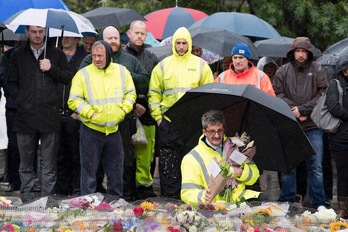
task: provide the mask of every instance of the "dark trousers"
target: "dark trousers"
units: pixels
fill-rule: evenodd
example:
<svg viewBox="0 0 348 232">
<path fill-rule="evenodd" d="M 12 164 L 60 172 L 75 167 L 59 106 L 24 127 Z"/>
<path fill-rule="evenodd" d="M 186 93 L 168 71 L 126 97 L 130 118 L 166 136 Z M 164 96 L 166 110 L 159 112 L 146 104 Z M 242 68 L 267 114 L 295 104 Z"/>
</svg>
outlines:
<svg viewBox="0 0 348 232">
<path fill-rule="evenodd" d="M 40 139 L 41 143 L 41 168 L 42 166 L 41 177 L 42 184 L 41 191 L 41 195 L 44 196 L 54 192 L 56 181 L 56 173 L 57 169 L 56 165 L 57 161 L 57 155 L 59 144 L 59 133 L 38 133 L 34 132 L 30 133 L 23 133 L 17 132 L 17 137 L 18 145 L 20 156 L 20 162 L 19 173 L 21 181 L 21 192 L 25 193 L 32 192 L 34 188 L 36 178 L 34 164 L 37 152 L 37 145 Z"/>
<path fill-rule="evenodd" d="M 131 137 L 136 131 L 135 120 L 133 123 L 133 119 L 130 115 L 129 118 L 127 118 L 119 124 L 119 131 L 120 131 L 123 143 L 124 157 L 124 162 L 123 185 L 123 195 L 124 199 L 129 200 L 127 201 L 135 200 L 136 192 L 136 182 L 135 175 L 136 171 L 135 156 L 135 152 Z"/>
<path fill-rule="evenodd" d="M 156 132 L 156 148 L 159 155 L 159 174 L 160 180 L 161 196 L 166 197 L 177 199 L 180 199 L 181 185 L 181 163 L 183 156 L 183 145 L 179 135 L 176 129 L 173 124 L 162 118 L 162 121 Z"/>
<path fill-rule="evenodd" d="M 337 173 L 337 195 L 339 199 L 346 198 L 348 197 L 348 164 L 347 160 L 348 150 L 348 143 L 344 143 L 332 141 L 329 141 L 330 148 L 331 154 L 335 162 Z"/>
<path fill-rule="evenodd" d="M 96 175 L 98 168 L 100 161 L 108 179 L 107 186 L 107 193 L 117 197 L 122 197 L 123 191 L 123 163 L 124 157 L 123 152 L 122 139 L 119 131 L 107 135 L 89 128 L 81 123 L 80 136 L 80 151 L 81 173 L 81 195 L 85 195 L 95 193 L 97 186 Z"/>
<path fill-rule="evenodd" d="M 78 194 L 80 193 L 80 165 L 79 142 L 79 137 L 80 121 L 72 118 L 68 115 L 61 115 L 60 118 L 61 124 L 60 143 L 57 158 L 57 174 L 56 193 L 65 195 Z"/>
<path fill-rule="evenodd" d="M 19 175 L 19 171 L 20 157 L 17 142 L 17 136 L 15 131 L 13 131 L 14 121 L 17 110 L 16 109 L 6 108 L 6 115 L 7 133 L 8 139 L 7 160 L 8 165 L 7 172 L 8 170 L 9 183 L 14 191 L 19 191 L 20 189 L 21 184 Z"/>
</svg>

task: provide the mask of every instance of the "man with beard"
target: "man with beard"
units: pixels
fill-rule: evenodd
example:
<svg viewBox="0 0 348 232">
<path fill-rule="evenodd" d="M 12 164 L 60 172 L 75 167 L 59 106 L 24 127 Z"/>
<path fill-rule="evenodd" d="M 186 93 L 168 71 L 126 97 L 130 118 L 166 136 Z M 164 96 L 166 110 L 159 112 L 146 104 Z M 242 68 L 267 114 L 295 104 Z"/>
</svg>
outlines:
<svg viewBox="0 0 348 232">
<path fill-rule="evenodd" d="M 309 195 L 311 206 L 320 210 L 325 204 L 325 197 L 323 177 L 322 167 L 323 151 L 323 136 L 322 132 L 314 123 L 311 119 L 310 115 L 318 99 L 326 89 L 328 84 L 326 70 L 320 65 L 313 62 L 313 47 L 308 37 L 297 37 L 292 44 L 287 55 L 289 63 L 282 65 L 275 74 L 273 85 L 276 95 L 285 101 L 290 107 L 294 115 L 297 119 L 312 145 L 316 154 L 309 157 L 306 160 L 308 172 Z M 282 174 L 281 179 L 281 191 L 279 201 L 285 201 L 294 202 L 296 195 L 296 167 L 288 175 Z"/>
<path fill-rule="evenodd" d="M 108 43 L 112 47 L 113 57 L 113 62 L 120 64 L 126 67 L 131 74 L 136 90 L 137 94 L 147 91 L 149 83 L 149 75 L 141 64 L 137 58 L 123 51 L 121 45 L 120 34 L 117 28 L 113 26 L 107 26 L 104 30 L 100 32 L 101 39 Z M 124 188 L 123 197 L 127 200 L 135 200 L 135 156 L 134 147 L 132 143 L 131 136 L 136 132 L 135 117 L 133 112 L 126 114 L 124 121 L 120 123 L 119 128 L 123 142 L 124 158 L 124 175 L 123 182 Z M 88 55 L 82 62 L 80 68 L 84 67 L 92 63 L 92 59 L 91 55 Z M 98 179 L 98 187 L 100 186 L 102 177 L 101 179 Z"/>
</svg>

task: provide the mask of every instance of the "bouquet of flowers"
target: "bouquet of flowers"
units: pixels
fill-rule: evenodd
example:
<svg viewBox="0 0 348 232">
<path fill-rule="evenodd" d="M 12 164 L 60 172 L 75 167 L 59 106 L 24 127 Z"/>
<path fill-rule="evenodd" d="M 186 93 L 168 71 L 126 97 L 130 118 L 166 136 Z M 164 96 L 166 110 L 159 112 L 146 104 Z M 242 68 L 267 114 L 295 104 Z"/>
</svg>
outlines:
<svg viewBox="0 0 348 232">
<path fill-rule="evenodd" d="M 256 148 L 254 145 L 254 141 L 251 141 L 250 136 L 244 132 L 240 137 L 237 133 L 235 137 L 228 137 L 224 143 L 223 147 L 223 151 L 222 158 L 218 164 L 221 170 L 217 176 L 211 176 L 210 178 L 209 187 L 211 191 L 212 199 L 218 194 L 222 197 L 229 203 L 232 199 L 232 190 L 237 187 L 237 183 L 233 177 L 234 173 L 233 166 L 240 167 L 246 162 L 250 161 L 256 153 Z"/>
<path fill-rule="evenodd" d="M 239 167 L 244 163 L 250 161 L 256 153 L 256 148 L 254 145 L 254 140 L 253 142 L 248 134 L 245 131 L 240 137 L 237 133 L 236 136 L 227 138 L 224 143 L 223 150 L 223 159 L 227 161 L 228 164 Z M 236 188 L 238 185 L 235 179 L 231 178 L 226 184 L 223 189 L 219 194 L 221 196 L 230 203 L 232 195 L 232 190 Z"/>
</svg>

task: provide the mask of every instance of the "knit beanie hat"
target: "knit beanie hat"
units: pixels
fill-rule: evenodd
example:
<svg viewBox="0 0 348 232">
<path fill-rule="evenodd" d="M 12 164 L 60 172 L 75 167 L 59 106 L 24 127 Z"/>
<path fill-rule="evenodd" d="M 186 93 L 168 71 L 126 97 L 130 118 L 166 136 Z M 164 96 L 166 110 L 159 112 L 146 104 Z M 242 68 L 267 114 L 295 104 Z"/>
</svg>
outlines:
<svg viewBox="0 0 348 232">
<path fill-rule="evenodd" d="M 234 47 L 232 49 L 231 54 L 232 56 L 236 54 L 244 56 L 249 60 L 250 60 L 250 50 L 248 45 L 244 43 L 240 42 L 236 43 Z"/>
</svg>

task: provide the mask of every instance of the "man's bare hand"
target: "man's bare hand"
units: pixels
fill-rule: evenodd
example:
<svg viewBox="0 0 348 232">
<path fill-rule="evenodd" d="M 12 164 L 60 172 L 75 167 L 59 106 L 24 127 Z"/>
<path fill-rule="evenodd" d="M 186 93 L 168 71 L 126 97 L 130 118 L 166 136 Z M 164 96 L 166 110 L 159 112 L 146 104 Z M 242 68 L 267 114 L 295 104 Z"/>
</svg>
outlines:
<svg viewBox="0 0 348 232">
<path fill-rule="evenodd" d="M 146 108 L 143 106 L 137 103 L 136 104 L 134 110 L 134 112 L 137 117 L 141 117 L 146 111 Z"/>
<path fill-rule="evenodd" d="M 299 119 L 302 123 L 304 121 L 307 120 L 308 116 L 300 116 Z"/>
<path fill-rule="evenodd" d="M 71 118 L 75 119 L 76 121 L 78 118 L 78 116 L 75 112 L 71 114 Z"/>
<path fill-rule="evenodd" d="M 51 63 L 49 59 L 46 58 L 39 61 L 40 70 L 43 72 L 47 72 L 46 71 L 50 70 L 51 66 Z"/>
<path fill-rule="evenodd" d="M 208 202 L 210 202 L 212 200 L 212 196 L 210 195 L 211 191 L 209 188 L 209 186 L 205 191 L 204 195 L 204 199 Z"/>
<path fill-rule="evenodd" d="M 300 113 L 298 109 L 298 107 L 294 107 L 291 109 L 295 117 L 298 118 L 300 117 Z"/>
</svg>

